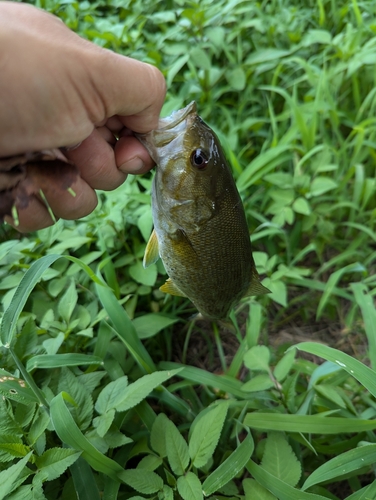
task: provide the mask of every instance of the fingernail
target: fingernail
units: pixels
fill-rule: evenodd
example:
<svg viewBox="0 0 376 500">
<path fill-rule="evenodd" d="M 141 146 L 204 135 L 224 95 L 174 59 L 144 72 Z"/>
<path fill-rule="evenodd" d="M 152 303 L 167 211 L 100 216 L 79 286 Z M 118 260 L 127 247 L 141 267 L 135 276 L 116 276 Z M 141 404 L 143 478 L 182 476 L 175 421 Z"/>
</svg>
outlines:
<svg viewBox="0 0 376 500">
<path fill-rule="evenodd" d="M 139 172 L 144 169 L 145 165 L 143 161 L 140 157 L 137 156 L 132 158 L 126 162 L 122 164 L 119 168 L 122 172 L 126 173 L 135 174 Z"/>
</svg>

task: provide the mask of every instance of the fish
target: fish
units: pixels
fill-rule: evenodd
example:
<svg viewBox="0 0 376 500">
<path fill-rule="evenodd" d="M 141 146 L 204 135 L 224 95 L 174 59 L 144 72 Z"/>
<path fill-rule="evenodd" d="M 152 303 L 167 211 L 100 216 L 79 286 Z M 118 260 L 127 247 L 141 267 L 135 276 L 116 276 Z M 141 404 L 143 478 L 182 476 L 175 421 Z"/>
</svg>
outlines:
<svg viewBox="0 0 376 500">
<path fill-rule="evenodd" d="M 234 305 L 246 296 L 265 294 L 271 292 L 262 285 L 255 266 L 244 207 L 233 177 L 217 136 L 209 126 L 198 116 L 195 101 L 185 107 L 160 120 L 157 129 L 136 136 L 145 147 L 156 164 L 156 170 L 152 187 L 152 211 L 154 228 L 145 250 L 143 265 L 147 267 L 161 258 L 169 278 L 159 289 L 165 293 L 189 298 L 204 318 L 226 322 Z"/>
</svg>

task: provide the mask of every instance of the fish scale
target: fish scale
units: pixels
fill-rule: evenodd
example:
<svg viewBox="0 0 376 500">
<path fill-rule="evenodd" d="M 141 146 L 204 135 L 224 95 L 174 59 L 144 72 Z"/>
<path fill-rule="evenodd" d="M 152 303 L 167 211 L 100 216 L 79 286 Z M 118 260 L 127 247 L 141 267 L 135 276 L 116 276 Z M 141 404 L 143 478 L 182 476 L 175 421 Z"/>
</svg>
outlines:
<svg viewBox="0 0 376 500">
<path fill-rule="evenodd" d="M 161 257 L 169 278 L 161 290 L 169 293 L 188 297 L 204 317 L 226 321 L 233 306 L 244 296 L 263 294 L 270 292 L 260 282 L 253 259 L 250 238 L 243 206 L 233 178 L 217 137 L 196 113 L 196 106 L 193 102 L 186 107 L 161 120 L 158 129 L 146 134 L 137 135 L 157 165 L 152 194 L 152 206 L 154 230 L 145 252 L 144 265 L 149 265 Z"/>
</svg>

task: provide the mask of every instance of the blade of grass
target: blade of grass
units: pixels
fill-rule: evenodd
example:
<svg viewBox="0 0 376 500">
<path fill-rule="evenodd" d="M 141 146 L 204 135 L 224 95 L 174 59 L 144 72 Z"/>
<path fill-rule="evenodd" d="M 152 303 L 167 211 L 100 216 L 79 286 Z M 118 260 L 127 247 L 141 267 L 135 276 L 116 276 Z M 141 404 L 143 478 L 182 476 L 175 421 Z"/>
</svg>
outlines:
<svg viewBox="0 0 376 500">
<path fill-rule="evenodd" d="M 376 375 L 375 371 L 364 365 L 364 364 L 348 355 L 337 350 L 324 345 L 311 342 L 304 342 L 293 346 L 298 349 L 318 356 L 322 358 L 337 364 L 339 366 L 346 371 L 362 384 L 375 398 L 376 396 Z"/>
<path fill-rule="evenodd" d="M 181 367 L 184 369 L 176 375 L 185 379 L 194 381 L 198 384 L 206 385 L 213 388 L 233 395 L 243 400 L 252 397 L 241 391 L 242 383 L 238 380 L 229 377 L 225 375 L 219 376 L 198 368 L 183 365 L 178 363 L 168 362 L 162 362 L 159 366 L 164 369 L 173 369 Z"/>
<path fill-rule="evenodd" d="M 87 462 L 81 457 L 79 457 L 74 464 L 72 464 L 69 468 L 71 472 L 73 481 L 77 495 L 80 500 L 100 500 L 101 498 L 100 493 L 95 480 L 92 470 Z"/>
<path fill-rule="evenodd" d="M 150 373 L 156 370 L 155 364 L 139 338 L 132 322 L 124 309 L 119 303 L 114 294 L 110 289 L 99 286 L 96 283 L 96 289 L 98 296 L 112 323 L 115 331 L 118 337 L 125 345 L 143 371 Z M 99 277 L 101 277 L 98 270 Z"/>
<path fill-rule="evenodd" d="M 372 368 L 376 370 L 376 309 L 373 302 L 373 297 L 369 294 L 365 285 L 361 283 L 353 283 L 349 286 L 353 291 L 356 302 L 361 310 L 364 322 L 364 326 L 369 346 L 369 350 L 368 350 Z"/>
<path fill-rule="evenodd" d="M 0 327 L 0 339 L 5 348 L 10 348 L 13 339 L 14 332 L 18 319 L 29 296 L 35 285 L 36 285 L 47 268 L 51 266 L 55 261 L 61 257 L 60 255 L 52 254 L 42 257 L 33 263 L 22 278 L 17 288 L 9 306 L 4 313 Z"/>
<path fill-rule="evenodd" d="M 330 460 L 312 472 L 302 486 L 303 491 L 316 484 L 336 478 L 339 478 L 344 475 L 372 464 L 376 462 L 376 444 L 371 444 L 350 450 Z"/>
<path fill-rule="evenodd" d="M 368 420 L 352 418 L 328 417 L 323 417 L 319 415 L 296 415 L 268 413 L 258 413 L 254 412 L 247 415 L 244 420 L 244 425 L 260 430 L 273 430 L 278 431 L 307 433 L 320 434 L 329 434 L 350 433 L 366 431 L 376 429 L 376 420 Z"/>
<path fill-rule="evenodd" d="M 347 497 L 346 498 L 345 500 L 370 500 L 376 498 L 376 481 L 375 479 L 372 483 L 364 487 Z"/>
<path fill-rule="evenodd" d="M 263 486 L 272 493 L 280 500 L 324 500 L 327 498 L 320 495 L 313 494 L 304 492 L 294 488 L 291 486 L 285 483 L 268 472 L 251 460 L 250 460 L 246 467 L 255 479 Z"/>
<path fill-rule="evenodd" d="M 254 448 L 254 443 L 251 434 L 248 434 L 246 438 L 242 442 L 226 459 L 225 461 L 221 463 L 217 469 L 216 469 L 207 477 L 202 486 L 204 496 L 208 496 L 219 490 L 221 488 L 237 475 L 246 464 L 252 455 Z"/>
<path fill-rule="evenodd" d="M 1 486 L 0 495 L 0 500 L 3 500 L 8 494 L 11 490 L 13 485 L 24 469 L 28 461 L 32 454 L 30 451 L 25 457 L 20 460 L 15 464 L 11 466 L 7 469 L 0 472 L 0 482 Z"/>
<path fill-rule="evenodd" d="M 331 274 L 327 283 L 323 294 L 320 300 L 317 310 L 316 319 L 318 320 L 321 316 L 324 309 L 338 282 L 344 274 L 350 273 L 361 272 L 365 272 L 366 270 L 362 264 L 358 263 L 354 263 L 346 266 L 338 270 Z"/>
<path fill-rule="evenodd" d="M 75 422 L 64 401 L 62 392 L 52 399 L 50 407 L 51 413 L 51 420 L 55 430 L 62 442 L 72 448 L 82 452 L 82 456 L 93 469 L 109 476 L 115 480 L 119 480 L 116 475 L 124 469 L 116 462 L 104 455 L 95 448 L 82 433 Z"/>
<path fill-rule="evenodd" d="M 99 365 L 103 365 L 103 359 L 97 356 L 75 353 L 62 353 L 64 354 L 46 355 L 38 355 L 33 357 L 28 360 L 26 367 L 27 371 L 29 372 L 37 368 L 47 369 L 66 366 L 76 366 Z"/>
</svg>

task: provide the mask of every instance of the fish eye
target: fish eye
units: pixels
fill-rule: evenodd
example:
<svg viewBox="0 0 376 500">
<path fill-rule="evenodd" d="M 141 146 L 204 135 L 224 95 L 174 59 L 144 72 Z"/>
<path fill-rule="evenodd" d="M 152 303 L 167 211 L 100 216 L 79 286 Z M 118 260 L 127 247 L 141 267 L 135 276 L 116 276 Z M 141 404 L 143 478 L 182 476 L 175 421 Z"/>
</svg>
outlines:
<svg viewBox="0 0 376 500">
<path fill-rule="evenodd" d="M 190 158 L 192 166 L 200 170 L 201 170 L 205 169 L 209 161 L 207 156 L 203 150 L 201 149 L 197 149 L 192 152 L 191 157 L 192 158 Z"/>
</svg>

